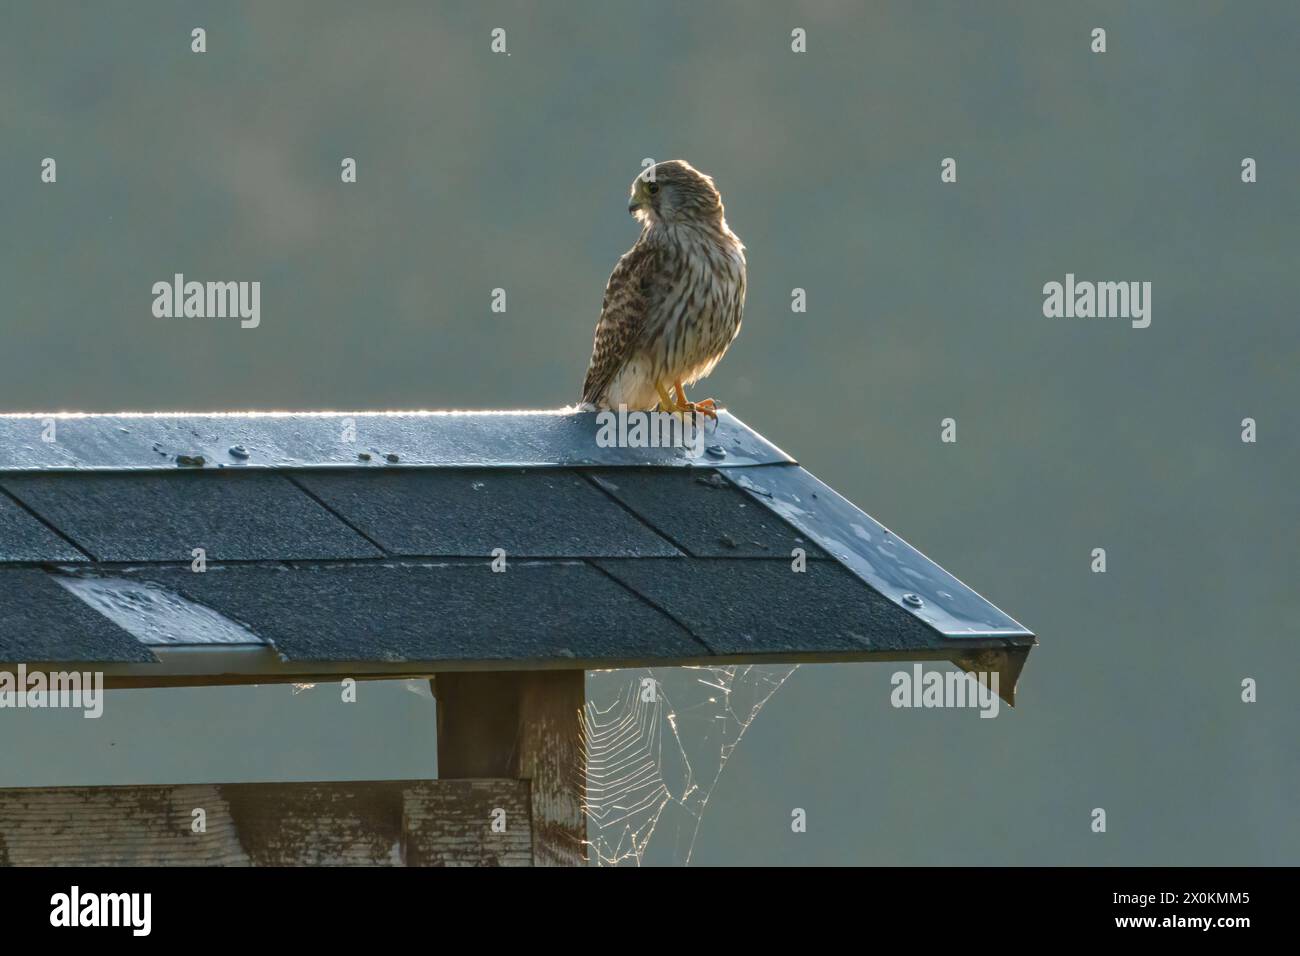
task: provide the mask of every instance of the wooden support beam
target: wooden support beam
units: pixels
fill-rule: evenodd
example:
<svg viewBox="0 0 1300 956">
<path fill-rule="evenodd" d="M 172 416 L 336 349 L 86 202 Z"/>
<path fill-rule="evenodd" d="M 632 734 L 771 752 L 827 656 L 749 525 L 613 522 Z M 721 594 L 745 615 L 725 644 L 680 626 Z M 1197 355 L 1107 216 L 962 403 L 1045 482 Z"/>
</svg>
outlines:
<svg viewBox="0 0 1300 956">
<path fill-rule="evenodd" d="M 339 865 L 370 866 L 527 865 L 532 862 L 528 785 L 518 780 L 437 780 L 324 783 L 216 784 L 166 786 L 0 789 L 0 865 L 160 866 L 164 865 L 297 866 Z M 501 832 L 490 825 L 496 808 L 522 822 Z"/>
<path fill-rule="evenodd" d="M 585 703 L 585 674 L 583 670 L 514 672 L 443 672 L 433 682 L 437 705 L 438 774 L 441 780 L 483 776 L 521 779 L 530 781 L 530 818 L 534 865 L 580 865 L 586 863 L 585 766 L 580 735 L 580 712 Z"/>
</svg>

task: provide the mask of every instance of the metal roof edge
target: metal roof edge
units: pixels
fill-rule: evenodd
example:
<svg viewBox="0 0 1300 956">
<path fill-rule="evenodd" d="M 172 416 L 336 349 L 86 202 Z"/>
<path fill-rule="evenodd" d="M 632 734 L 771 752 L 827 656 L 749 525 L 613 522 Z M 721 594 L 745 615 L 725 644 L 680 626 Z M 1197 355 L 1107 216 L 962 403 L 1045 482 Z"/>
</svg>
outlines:
<svg viewBox="0 0 1300 956">
<path fill-rule="evenodd" d="M 946 638 L 964 640 L 1002 637 L 1009 643 L 1032 646 L 1037 643 L 1036 635 L 803 468 L 784 465 L 762 465 L 740 471 L 724 473 L 729 481 L 807 536 L 876 591 L 921 620 Z"/>
<path fill-rule="evenodd" d="M 801 650 L 763 654 L 708 654 L 656 657 L 633 655 L 621 658 L 558 657 L 497 659 L 302 661 L 285 660 L 273 647 L 264 644 L 152 645 L 157 662 L 111 662 L 68 659 L 20 662 L 30 672 L 87 671 L 103 673 L 106 686 L 174 686 L 199 683 L 230 684 L 341 680 L 345 678 L 397 680 L 428 677 L 439 673 L 511 670 L 602 670 L 655 667 L 694 667 L 736 664 L 806 664 L 937 661 L 958 662 L 956 658 L 977 653 L 995 654 L 1005 649 L 995 639 L 974 641 L 975 647 L 941 644 L 928 648 L 843 650 L 820 652 Z M 19 666 L 19 662 L 0 661 L 0 671 Z"/>
<path fill-rule="evenodd" d="M 689 467 L 724 468 L 793 462 L 792 458 L 733 415 L 721 411 L 716 423 L 696 425 L 680 416 L 654 412 L 591 412 L 567 408 L 558 410 L 289 412 L 20 413 L 0 415 L 0 473 L 173 471 L 177 470 L 276 470 L 326 468 L 533 467 Z"/>
</svg>

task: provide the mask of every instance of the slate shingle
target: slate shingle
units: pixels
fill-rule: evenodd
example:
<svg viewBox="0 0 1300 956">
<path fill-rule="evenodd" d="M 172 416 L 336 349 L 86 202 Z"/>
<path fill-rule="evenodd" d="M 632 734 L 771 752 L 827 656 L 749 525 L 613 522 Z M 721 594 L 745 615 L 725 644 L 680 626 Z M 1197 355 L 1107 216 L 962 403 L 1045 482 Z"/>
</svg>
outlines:
<svg viewBox="0 0 1300 956">
<path fill-rule="evenodd" d="M 74 547 L 39 521 L 8 497 L 0 493 L 0 562 L 83 561 L 86 557 Z"/>
<path fill-rule="evenodd" d="M 38 569 L 11 568 L 0 570 L 0 661 L 9 664 L 24 662 L 152 662 L 157 659 L 144 645 L 67 591 L 47 573 Z"/>
<path fill-rule="evenodd" d="M 679 626 L 588 563 L 552 562 L 508 562 L 506 572 L 492 572 L 489 561 L 424 564 L 379 563 L 285 567 L 241 565 L 210 569 L 202 574 L 167 568 L 136 568 L 123 574 L 149 580 L 207 606 L 251 629 L 292 661 L 539 661 L 695 658 L 707 656 L 707 650 Z M 673 560 L 657 559 L 656 564 L 674 564 Z"/>
<path fill-rule="evenodd" d="M 789 562 L 793 548 L 803 548 L 809 559 L 823 559 L 827 555 L 809 539 L 714 471 L 696 469 L 679 471 L 634 469 L 595 469 L 586 473 L 602 488 L 695 557 L 719 557 L 782 558 Z"/>
<path fill-rule="evenodd" d="M 578 474 L 565 470 L 448 469 L 383 473 L 356 472 L 299 474 L 296 480 L 392 554 L 404 556 L 488 556 L 498 547 L 512 557 L 673 556 L 680 552 Z"/>
<path fill-rule="evenodd" d="M 382 553 L 282 475 L 263 473 L 179 473 L 7 476 L 0 484 L 101 561 L 191 561 L 193 548 L 205 548 L 207 560 L 297 560 L 377 557 Z"/>
<path fill-rule="evenodd" d="M 935 647 L 943 643 L 940 635 L 905 610 L 869 588 L 838 563 L 828 561 L 808 562 L 804 572 L 794 572 L 789 561 L 758 561 L 743 559 L 690 559 L 675 561 L 606 559 L 594 563 L 682 623 L 717 654 L 769 654 L 853 652 Z"/>
</svg>

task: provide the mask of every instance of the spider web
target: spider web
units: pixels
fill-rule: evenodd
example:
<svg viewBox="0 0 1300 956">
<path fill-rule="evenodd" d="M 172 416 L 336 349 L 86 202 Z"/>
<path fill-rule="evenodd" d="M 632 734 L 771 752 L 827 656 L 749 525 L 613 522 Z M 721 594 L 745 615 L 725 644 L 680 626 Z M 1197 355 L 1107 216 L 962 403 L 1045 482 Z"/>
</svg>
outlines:
<svg viewBox="0 0 1300 956">
<path fill-rule="evenodd" d="M 588 700 L 581 716 L 587 769 L 585 811 L 588 821 L 589 858 L 598 865 L 662 863 L 689 866 L 707 805 L 730 757 L 765 705 L 796 669 L 798 665 L 735 665 L 590 672 L 587 682 Z"/>
</svg>

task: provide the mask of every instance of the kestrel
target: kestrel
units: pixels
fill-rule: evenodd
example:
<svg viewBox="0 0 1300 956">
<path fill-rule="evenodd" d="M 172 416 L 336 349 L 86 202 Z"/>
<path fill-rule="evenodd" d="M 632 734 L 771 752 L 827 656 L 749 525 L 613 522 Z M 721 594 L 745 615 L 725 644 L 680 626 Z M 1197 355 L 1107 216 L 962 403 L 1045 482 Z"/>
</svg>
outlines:
<svg viewBox="0 0 1300 956">
<path fill-rule="evenodd" d="M 710 374 L 740 330 L 746 287 L 746 263 L 743 244 L 726 223 L 722 199 L 711 178 L 679 159 L 648 167 L 632 183 L 628 209 L 643 225 L 639 239 L 617 264 L 608 280 L 583 391 L 583 402 L 604 410 L 624 405 L 629 409 L 700 413 L 716 418 L 716 401 L 688 402 L 683 388 Z"/>
</svg>

